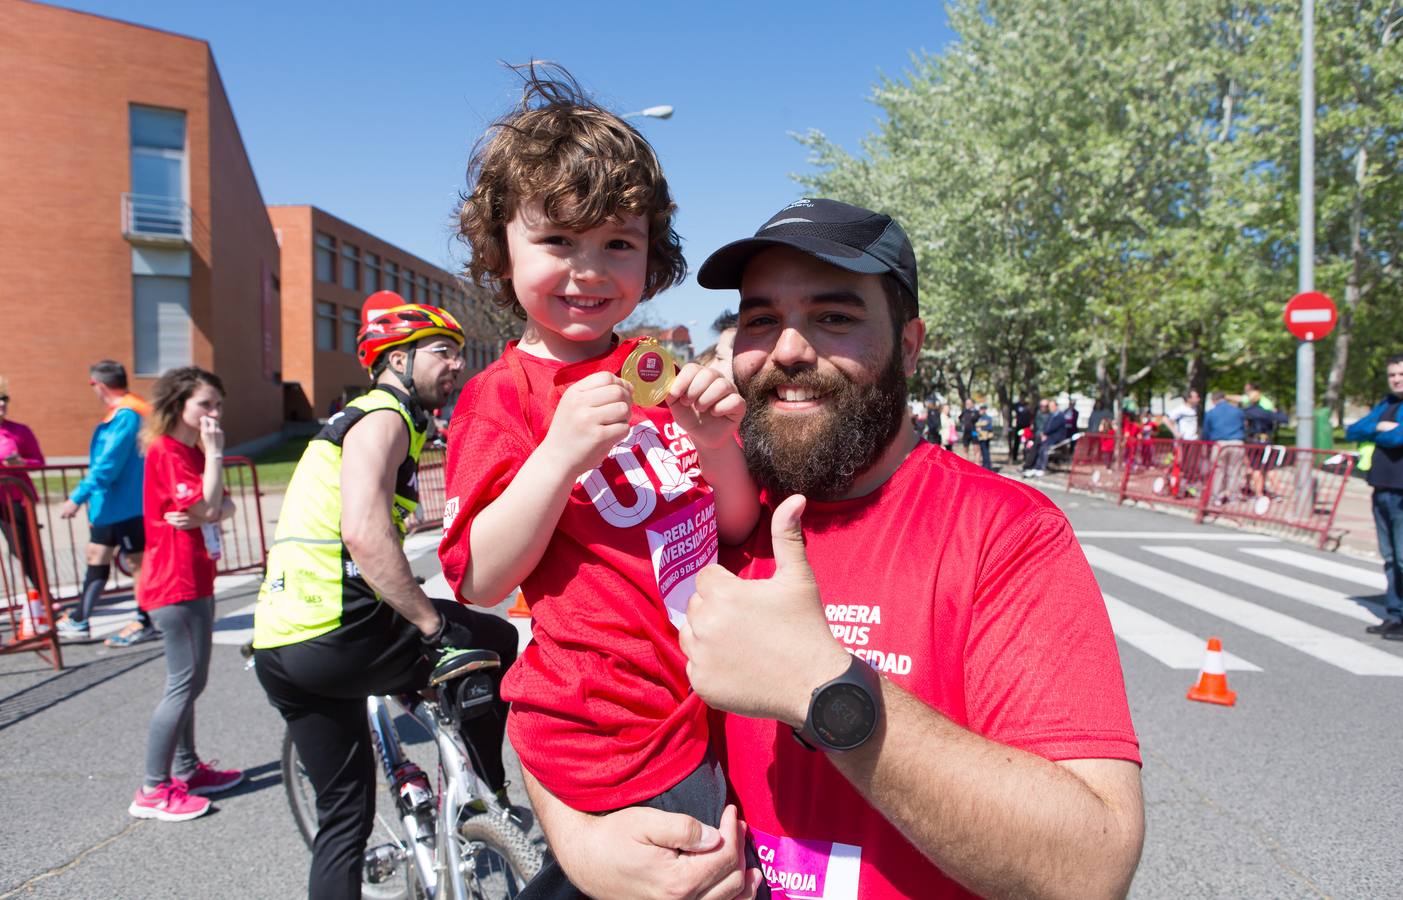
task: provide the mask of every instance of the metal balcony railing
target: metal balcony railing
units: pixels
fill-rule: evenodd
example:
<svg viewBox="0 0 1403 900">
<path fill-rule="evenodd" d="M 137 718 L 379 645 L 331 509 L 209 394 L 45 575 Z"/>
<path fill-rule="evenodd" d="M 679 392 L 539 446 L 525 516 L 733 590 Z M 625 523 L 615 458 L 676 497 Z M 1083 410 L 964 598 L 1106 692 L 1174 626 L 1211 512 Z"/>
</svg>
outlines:
<svg viewBox="0 0 1403 900">
<path fill-rule="evenodd" d="M 193 214 L 190 205 L 176 198 L 122 193 L 122 226 L 124 238 L 135 241 L 158 243 L 170 243 L 188 246 L 191 240 Z"/>
</svg>

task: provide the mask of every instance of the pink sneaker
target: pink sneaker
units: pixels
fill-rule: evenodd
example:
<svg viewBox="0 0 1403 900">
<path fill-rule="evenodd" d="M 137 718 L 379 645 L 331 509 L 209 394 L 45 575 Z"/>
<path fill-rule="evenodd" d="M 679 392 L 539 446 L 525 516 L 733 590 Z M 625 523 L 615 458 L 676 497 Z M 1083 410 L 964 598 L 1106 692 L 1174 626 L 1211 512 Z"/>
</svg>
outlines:
<svg viewBox="0 0 1403 900">
<path fill-rule="evenodd" d="M 190 796 L 182 782 L 168 780 L 148 794 L 143 787 L 138 789 L 128 810 L 130 816 L 146 819 L 158 819 L 164 821 L 183 821 L 197 817 L 209 811 L 212 802 L 205 798 Z"/>
<path fill-rule="evenodd" d="M 201 761 L 194 772 L 187 780 L 173 779 L 174 783 L 183 785 L 190 795 L 207 795 L 219 793 L 235 786 L 242 782 L 244 776 L 241 770 L 219 770 Z"/>
</svg>

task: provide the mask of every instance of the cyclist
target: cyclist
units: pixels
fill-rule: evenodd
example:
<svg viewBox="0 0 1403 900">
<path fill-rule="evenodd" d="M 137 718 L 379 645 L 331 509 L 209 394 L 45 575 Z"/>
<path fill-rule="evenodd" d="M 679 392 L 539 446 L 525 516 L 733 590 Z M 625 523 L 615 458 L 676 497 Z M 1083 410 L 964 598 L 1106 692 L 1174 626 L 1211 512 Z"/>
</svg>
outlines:
<svg viewBox="0 0 1403 900">
<path fill-rule="evenodd" d="M 371 375 L 372 388 L 333 416 L 307 447 L 289 484 L 254 617 L 255 669 L 272 705 L 283 715 L 317 796 L 318 825 L 309 880 L 309 897 L 359 897 L 363 853 L 374 824 L 376 773 L 365 707 L 366 696 L 413 692 L 452 667 L 452 658 L 470 647 L 494 650 L 501 656 L 503 672 L 516 657 L 517 631 L 505 620 L 425 595 L 401 546 L 408 518 L 417 507 L 416 466 L 429 426 L 428 410 L 439 407 L 456 387 L 464 368 L 462 328 L 444 309 L 409 303 L 384 290 L 367 298 L 358 339 L 358 358 Z M 501 758 L 507 706 L 498 701 L 494 714 L 469 720 L 463 738 L 475 752 L 482 776 L 505 805 L 505 777 Z"/>
</svg>

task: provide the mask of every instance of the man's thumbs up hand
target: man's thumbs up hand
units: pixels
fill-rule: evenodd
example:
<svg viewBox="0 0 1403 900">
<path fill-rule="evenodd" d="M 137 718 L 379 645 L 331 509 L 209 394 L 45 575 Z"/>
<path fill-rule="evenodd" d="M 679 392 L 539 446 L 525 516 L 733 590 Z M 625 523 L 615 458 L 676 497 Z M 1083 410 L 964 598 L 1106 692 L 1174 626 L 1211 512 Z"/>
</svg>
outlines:
<svg viewBox="0 0 1403 900">
<path fill-rule="evenodd" d="M 770 522 L 776 572 L 769 579 L 744 580 L 714 564 L 700 572 L 680 635 L 681 648 L 689 659 L 687 671 L 694 689 L 712 707 L 752 717 L 775 719 L 797 727 L 804 723 L 812 690 L 846 670 L 849 656 L 831 635 L 805 548 L 801 520 L 806 500 L 794 494 L 777 507 Z"/>
<path fill-rule="evenodd" d="M 781 578 L 797 587 L 802 585 L 812 590 L 817 599 L 817 592 L 812 570 L 807 557 L 802 526 L 802 515 L 806 505 L 806 497 L 796 494 L 785 499 L 776 509 L 771 520 L 772 547 L 776 566 L 775 579 Z"/>
</svg>

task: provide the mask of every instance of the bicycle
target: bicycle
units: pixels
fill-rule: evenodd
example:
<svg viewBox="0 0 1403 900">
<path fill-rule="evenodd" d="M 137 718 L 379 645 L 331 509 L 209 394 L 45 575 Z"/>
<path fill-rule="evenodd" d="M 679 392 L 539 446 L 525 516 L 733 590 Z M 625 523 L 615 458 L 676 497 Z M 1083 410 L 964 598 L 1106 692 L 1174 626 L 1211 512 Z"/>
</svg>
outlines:
<svg viewBox="0 0 1403 900">
<path fill-rule="evenodd" d="M 515 897 L 542 867 L 542 856 L 513 812 L 500 806 L 481 774 L 475 753 L 461 738 L 459 724 L 478 715 L 491 714 L 496 695 L 493 671 L 501 665 L 497 653 L 478 649 L 456 659 L 457 671 L 421 694 L 367 697 L 367 714 L 378 767 L 375 827 L 364 856 L 363 896 L 372 900 L 423 898 L 430 900 L 495 900 Z M 310 850 L 317 828 L 315 793 L 300 762 L 289 731 L 283 738 L 282 777 L 293 816 Z M 428 733 L 436 750 L 437 791 L 425 771 L 407 755 L 396 723 L 395 706 Z"/>
</svg>

